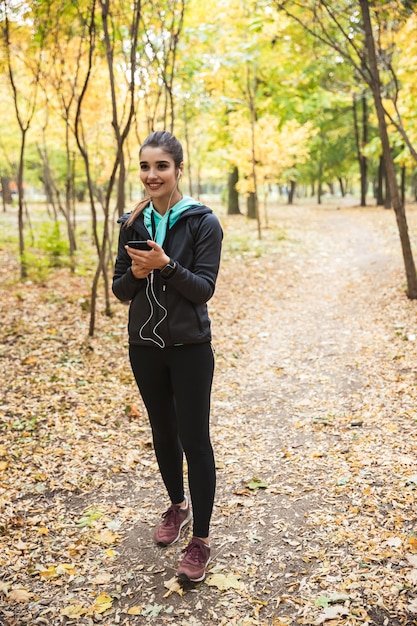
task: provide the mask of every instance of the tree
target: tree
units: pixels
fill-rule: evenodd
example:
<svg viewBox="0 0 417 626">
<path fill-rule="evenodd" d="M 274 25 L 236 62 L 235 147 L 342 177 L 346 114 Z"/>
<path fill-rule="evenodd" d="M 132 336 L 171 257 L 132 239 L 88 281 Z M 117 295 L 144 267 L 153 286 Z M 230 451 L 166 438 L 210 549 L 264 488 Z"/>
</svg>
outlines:
<svg viewBox="0 0 417 626">
<path fill-rule="evenodd" d="M 20 132 L 20 146 L 17 177 L 18 197 L 19 206 L 18 211 L 19 248 L 21 264 L 21 278 L 27 278 L 27 263 L 25 258 L 24 225 L 24 160 L 27 134 L 35 114 L 41 70 L 43 47 L 48 21 L 43 15 L 32 12 L 26 2 L 17 0 L 1 0 L 0 8 L 1 36 L 1 41 L 6 60 L 6 67 L 13 98 L 14 109 Z"/>
<path fill-rule="evenodd" d="M 381 141 L 392 205 L 395 213 L 401 241 L 408 288 L 407 294 L 410 299 L 417 299 L 417 277 L 408 230 L 405 208 L 402 202 L 397 181 L 393 156 L 390 145 L 385 114 L 382 99 L 383 86 L 380 77 L 371 19 L 369 9 L 368 0 L 360 0 L 365 36 L 365 48 L 369 65 L 367 71 L 368 83 L 372 92 L 375 104 Z"/>
<path fill-rule="evenodd" d="M 378 26 L 378 55 L 368 0 L 359 0 L 359 3 L 345 2 L 330 3 L 323 0 L 306 3 L 277 1 L 276 6 L 297 22 L 313 36 L 331 48 L 352 65 L 371 90 L 377 115 L 379 132 L 381 141 L 392 205 L 395 212 L 400 238 L 407 281 L 407 294 L 410 299 L 417 299 L 417 278 L 408 231 L 405 209 L 401 201 L 396 175 L 394 161 L 388 135 L 388 122 L 383 102 L 385 86 L 381 76 L 386 69 L 391 79 L 394 73 L 391 61 L 384 63 L 387 53 L 393 54 L 392 41 L 388 51 L 384 46 L 384 34 L 387 30 L 387 25 L 393 28 L 393 24 L 403 23 L 407 10 L 401 3 L 389 2 L 384 4 L 389 5 L 380 12 L 378 4 L 374 10 L 374 18 Z"/>
<path fill-rule="evenodd" d="M 43 134 L 45 135 L 41 157 L 49 178 L 49 185 L 57 199 L 60 211 L 64 217 L 66 223 L 71 263 L 74 264 L 73 256 L 77 247 L 75 233 L 76 218 L 74 205 L 75 189 L 75 120 L 78 101 L 83 84 L 84 73 L 88 54 L 88 17 L 90 9 L 88 3 L 84 2 L 75 4 L 67 0 L 49 0 L 49 11 L 53 13 L 54 19 L 47 34 L 47 45 L 48 63 L 41 75 L 41 83 L 44 94 L 44 108 L 49 129 L 45 128 Z M 62 150 L 65 157 L 64 181 L 61 189 L 61 178 L 55 173 L 49 157 L 47 131 L 54 147 L 60 144 L 60 135 L 64 141 Z M 62 121 L 56 119 L 56 113 Z M 60 200 L 64 195 L 64 203 Z M 50 131 L 52 125 L 55 131 Z M 52 124 L 49 123 L 52 116 Z M 55 132 L 58 126 L 59 132 Z"/>
<path fill-rule="evenodd" d="M 360 176 L 361 198 L 360 203 L 362 207 L 366 207 L 366 199 L 368 183 L 368 176 L 367 178 L 368 168 L 367 159 L 364 153 L 364 148 L 368 141 L 368 111 L 366 94 L 364 91 L 360 97 L 362 118 L 362 123 L 359 122 L 358 106 L 356 94 L 353 93 L 352 106 L 354 125 L 355 142 L 360 171 Z"/>
<path fill-rule="evenodd" d="M 147 106 L 148 132 L 154 131 L 157 125 L 174 132 L 176 117 L 176 111 L 174 93 L 174 87 L 179 39 L 183 27 L 185 8 L 185 0 L 166 0 L 158 3 L 150 3 L 148 11 L 143 11 L 142 20 L 144 44 L 144 66 L 142 64 L 143 86 L 148 85 L 144 92 L 144 101 Z"/>
<path fill-rule="evenodd" d="M 227 211 L 228 215 L 233 215 L 240 214 L 239 201 L 239 195 L 236 186 L 239 180 L 239 176 L 238 167 L 234 166 L 232 170 L 229 174 L 228 187 L 228 194 Z"/>
</svg>

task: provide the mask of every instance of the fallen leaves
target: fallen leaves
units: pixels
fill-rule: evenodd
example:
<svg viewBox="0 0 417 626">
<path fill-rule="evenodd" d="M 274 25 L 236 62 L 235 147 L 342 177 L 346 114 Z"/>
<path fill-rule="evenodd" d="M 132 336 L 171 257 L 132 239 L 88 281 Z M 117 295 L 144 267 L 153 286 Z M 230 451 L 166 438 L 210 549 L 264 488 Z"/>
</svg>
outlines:
<svg viewBox="0 0 417 626">
<path fill-rule="evenodd" d="M 73 604 L 68 606 L 61 609 L 60 612 L 61 615 L 67 617 L 72 620 L 77 620 L 88 613 L 88 610 L 80 604 Z"/>
<path fill-rule="evenodd" d="M 19 588 L 12 588 L 8 594 L 7 595 L 9 601 L 19 603 L 28 603 L 30 599 L 32 594 L 27 589 Z"/>
<path fill-rule="evenodd" d="M 215 587 L 221 591 L 232 589 L 241 590 L 242 588 L 242 584 L 234 574 L 230 573 L 226 574 L 221 573 L 217 573 L 209 576 L 206 580 L 207 585 Z"/>
<path fill-rule="evenodd" d="M 1 359 L 8 374 L 1 407 L 0 484 L 0 620 L 9 626 L 14 620 L 57 623 L 64 618 L 81 626 L 93 623 L 133 625 L 136 616 L 143 622 L 196 626 L 213 623 L 222 626 L 287 626 L 317 623 L 331 626 L 402 625 L 416 617 L 417 549 L 415 518 L 417 487 L 415 458 L 416 430 L 416 342 L 405 338 L 415 335 L 415 303 L 406 301 L 399 288 L 396 244 L 391 241 L 388 212 L 296 208 L 291 212 L 280 208 L 265 236 L 263 256 L 245 255 L 245 289 L 227 242 L 237 228 L 248 229 L 243 217 L 226 226 L 225 255 L 217 292 L 211 304 L 217 367 L 213 391 L 212 432 L 218 475 L 216 503 L 212 521 L 212 559 L 205 582 L 187 589 L 173 575 L 186 537 L 164 551 L 152 545 L 152 530 L 167 502 L 154 457 L 149 426 L 128 365 L 126 339 L 126 308 L 116 305 L 113 319 L 100 318 L 96 339 L 86 340 L 88 320 L 79 303 L 80 294 L 88 292 L 88 279 L 61 271 L 44 285 L 10 285 L 3 295 Z M 375 238 L 386 256 L 369 264 L 369 241 Z M 289 234 L 277 247 L 272 243 L 275 218 Z"/>
</svg>

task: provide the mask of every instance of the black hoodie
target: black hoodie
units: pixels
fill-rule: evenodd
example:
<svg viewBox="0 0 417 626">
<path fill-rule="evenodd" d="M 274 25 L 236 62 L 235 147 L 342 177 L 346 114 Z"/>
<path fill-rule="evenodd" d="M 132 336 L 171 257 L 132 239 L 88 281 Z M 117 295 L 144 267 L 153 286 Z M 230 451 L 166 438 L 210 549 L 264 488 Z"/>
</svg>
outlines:
<svg viewBox="0 0 417 626">
<path fill-rule="evenodd" d="M 131 260 L 124 247 L 129 240 L 147 239 L 151 238 L 145 224 L 141 213 L 131 226 L 126 227 L 125 224 L 130 214 L 123 215 L 118 221 L 122 226 L 120 231 L 118 249 L 113 279 L 113 292 L 120 301 L 130 301 L 128 332 L 130 344 L 163 347 L 185 344 L 205 343 L 211 340 L 211 329 L 206 303 L 213 296 L 219 268 L 223 233 L 219 221 L 210 208 L 198 204 L 184 211 L 175 224 L 168 230 L 163 246 L 164 252 L 176 262 L 178 270 L 168 279 L 164 279 L 157 269 L 145 279 L 136 279 L 131 270 Z"/>
</svg>

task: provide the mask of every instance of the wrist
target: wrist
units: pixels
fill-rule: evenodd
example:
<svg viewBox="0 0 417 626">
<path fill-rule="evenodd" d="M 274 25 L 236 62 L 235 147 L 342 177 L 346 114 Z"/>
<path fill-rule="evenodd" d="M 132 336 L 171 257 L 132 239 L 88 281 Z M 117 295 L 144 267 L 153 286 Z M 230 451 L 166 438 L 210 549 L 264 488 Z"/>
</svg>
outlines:
<svg viewBox="0 0 417 626">
<path fill-rule="evenodd" d="M 167 263 L 168 265 L 170 261 L 170 257 L 165 254 L 164 260 L 163 264 L 157 269 L 161 270 L 166 267 Z"/>
</svg>

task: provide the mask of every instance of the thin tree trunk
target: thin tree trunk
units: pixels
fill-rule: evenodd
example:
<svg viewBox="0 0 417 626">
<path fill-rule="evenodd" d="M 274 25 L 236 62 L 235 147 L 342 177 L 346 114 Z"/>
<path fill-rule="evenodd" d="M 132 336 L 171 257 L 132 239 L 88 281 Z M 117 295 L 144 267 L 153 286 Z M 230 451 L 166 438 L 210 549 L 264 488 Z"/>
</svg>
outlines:
<svg viewBox="0 0 417 626">
<path fill-rule="evenodd" d="M 251 116 L 251 164 L 253 185 L 254 187 L 253 198 L 255 215 L 257 222 L 259 240 L 262 238 L 262 234 L 259 207 L 259 203 L 257 186 L 256 165 L 255 142 L 256 115 L 255 104 L 255 99 L 256 71 L 254 71 L 253 82 L 253 86 L 251 83 L 250 68 L 248 63 L 247 70 L 247 87 L 249 103 L 249 107 Z"/>
<path fill-rule="evenodd" d="M 256 211 L 255 194 L 251 191 L 247 197 L 247 217 L 250 219 L 256 219 Z"/>
<path fill-rule="evenodd" d="M 417 299 L 417 275 L 409 235 L 405 209 L 400 197 L 396 176 L 394 161 L 389 140 L 381 93 L 381 84 L 378 67 L 369 8 L 368 0 L 360 0 L 361 9 L 364 27 L 366 46 L 370 68 L 370 81 L 378 120 L 379 134 L 381 140 L 392 204 L 395 214 L 399 232 L 407 283 L 407 294 L 410 299 Z"/>
<path fill-rule="evenodd" d="M 5 213 L 6 211 L 7 204 L 12 205 L 12 196 L 10 186 L 10 178 L 7 176 L 2 176 L 1 179 L 2 195 L 3 209 Z"/>
<path fill-rule="evenodd" d="M 379 160 L 378 169 L 377 181 L 376 194 L 376 202 L 377 206 L 384 206 L 384 193 L 385 171 L 385 163 L 382 155 Z"/>
<path fill-rule="evenodd" d="M 24 238 L 24 195 L 23 180 L 24 156 L 26 136 L 27 129 L 21 129 L 21 141 L 18 171 L 17 181 L 18 193 L 18 222 L 19 244 L 21 278 L 24 279 L 27 277 L 27 263 L 24 252 L 25 251 Z"/>
<path fill-rule="evenodd" d="M 292 180 L 290 180 L 288 196 L 288 204 L 291 205 L 293 204 L 295 191 L 296 187 L 296 181 Z"/>
<path fill-rule="evenodd" d="M 236 185 L 239 179 L 239 174 L 237 165 L 235 166 L 228 176 L 228 196 L 227 215 L 233 215 L 240 214 L 239 201 L 239 195 L 237 190 Z"/>
<path fill-rule="evenodd" d="M 401 201 L 403 205 L 404 207 L 405 205 L 406 197 L 406 168 L 403 166 L 401 169 Z"/>
<path fill-rule="evenodd" d="M 354 130 L 356 150 L 360 173 L 360 179 L 361 195 L 360 206 L 365 207 L 366 205 L 366 192 L 367 186 L 366 173 L 367 169 L 366 164 L 366 159 L 362 152 L 362 144 L 360 136 L 359 123 L 358 124 L 357 104 L 355 96 L 353 94 L 353 106 L 352 106 L 354 122 Z"/>
</svg>

